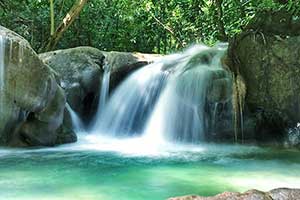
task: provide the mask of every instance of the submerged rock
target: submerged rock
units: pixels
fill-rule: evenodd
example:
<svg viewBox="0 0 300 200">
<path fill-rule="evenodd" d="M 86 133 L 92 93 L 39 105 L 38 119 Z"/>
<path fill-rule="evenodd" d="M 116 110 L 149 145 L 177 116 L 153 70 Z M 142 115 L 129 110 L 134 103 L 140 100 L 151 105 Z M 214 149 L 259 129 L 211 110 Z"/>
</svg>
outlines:
<svg viewBox="0 0 300 200">
<path fill-rule="evenodd" d="M 65 98 L 63 90 L 57 85 L 54 73 L 51 68 L 44 64 L 38 57 L 27 41 L 15 33 L 5 28 L 0 26 L 0 60 L 0 75 L 1 85 L 0 94 L 0 145 L 27 146 L 54 145 L 58 134 L 57 130 L 62 123 Z"/>
<path fill-rule="evenodd" d="M 257 190 L 250 190 L 244 193 L 230 192 L 225 192 L 212 197 L 205 197 L 194 195 L 170 198 L 169 200 L 296 200 L 300 199 L 300 189 L 277 188 L 268 192 L 264 192 Z"/>
</svg>

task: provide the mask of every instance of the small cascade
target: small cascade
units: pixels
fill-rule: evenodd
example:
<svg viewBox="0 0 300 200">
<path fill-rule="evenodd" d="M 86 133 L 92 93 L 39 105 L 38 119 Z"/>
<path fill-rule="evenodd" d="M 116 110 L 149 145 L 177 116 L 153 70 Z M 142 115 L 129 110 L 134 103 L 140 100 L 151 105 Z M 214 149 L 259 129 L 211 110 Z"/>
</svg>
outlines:
<svg viewBox="0 0 300 200">
<path fill-rule="evenodd" d="M 102 82 L 100 95 L 99 99 L 100 98 L 99 102 L 98 109 L 99 110 L 103 109 L 105 105 L 108 98 L 109 90 L 110 74 L 110 67 L 106 60 L 105 63 L 103 67 L 104 71 Z"/>
<path fill-rule="evenodd" d="M 191 49 L 192 53 L 189 57 L 176 65 L 175 69 L 169 79 L 166 87 L 160 97 L 148 123 L 144 134 L 149 138 L 156 134 L 156 140 L 168 140 L 182 142 L 190 142 L 195 143 L 204 141 L 206 132 L 208 127 L 208 121 L 207 100 L 210 94 L 210 89 L 215 78 L 224 71 L 221 66 L 220 60 L 223 50 L 220 49 L 200 48 Z"/>
<path fill-rule="evenodd" d="M 215 102 L 217 103 L 214 103 L 213 113 L 212 120 L 212 121 L 213 126 L 216 122 L 217 114 L 218 107 L 220 103 L 219 102 Z"/>
<path fill-rule="evenodd" d="M 66 105 L 66 107 L 70 115 L 72 123 L 73 129 L 74 132 L 77 133 L 81 133 L 85 131 L 84 125 L 83 124 L 80 118 L 76 113 L 70 106 L 67 102 Z"/>
<path fill-rule="evenodd" d="M 3 111 L 3 107 L 2 107 L 4 103 L 4 96 L 5 82 L 5 62 L 4 64 L 5 58 L 5 41 L 3 36 L 1 34 L 0 36 L 0 115 Z"/>
<path fill-rule="evenodd" d="M 227 47 L 221 45 L 213 48 L 200 45 L 191 48 L 183 53 L 167 56 L 156 62 L 142 68 L 129 76 L 113 93 L 103 110 L 99 108 L 95 124 L 92 130 L 93 133 L 104 134 L 111 136 L 124 137 L 140 135 L 148 142 L 158 143 L 168 141 L 197 143 L 205 140 L 205 135 L 210 125 L 216 123 L 211 121 L 216 119 L 216 112 L 218 103 L 222 102 L 226 102 L 230 100 L 231 94 L 228 88 L 231 83 L 230 75 L 222 68 L 220 60 Z M 213 109 L 211 105 L 216 105 Z"/>
<path fill-rule="evenodd" d="M 95 124 L 92 128 L 92 132 L 102 133 L 106 133 L 110 135 L 125 136 L 140 134 L 144 128 L 145 122 L 154 106 L 156 100 L 164 84 L 165 77 L 166 75 L 160 70 L 163 65 L 159 64 L 157 65 L 150 65 L 137 71 L 125 80 L 113 93 L 106 105 L 104 109 L 98 112 Z"/>
<path fill-rule="evenodd" d="M 104 109 L 105 109 L 106 103 L 108 99 L 109 93 L 110 75 L 111 71 L 110 66 L 107 61 L 106 59 L 104 62 L 103 70 L 104 72 L 102 78 L 101 87 L 98 106 L 96 116 L 92 122 L 92 127 L 95 127 L 95 125 L 101 117 L 101 114 Z"/>
<path fill-rule="evenodd" d="M 5 53 L 5 41 L 2 35 L 0 35 L 0 91 L 3 92 L 5 84 L 5 67 L 4 63 Z"/>
</svg>

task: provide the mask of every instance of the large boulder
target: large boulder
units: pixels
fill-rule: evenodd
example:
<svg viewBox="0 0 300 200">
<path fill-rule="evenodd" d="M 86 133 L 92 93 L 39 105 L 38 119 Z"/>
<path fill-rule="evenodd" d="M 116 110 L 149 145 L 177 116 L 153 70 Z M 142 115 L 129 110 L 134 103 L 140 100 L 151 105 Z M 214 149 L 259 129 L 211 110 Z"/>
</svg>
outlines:
<svg viewBox="0 0 300 200">
<path fill-rule="evenodd" d="M 300 21 L 288 13 L 280 11 L 281 12 L 264 12 L 253 20 L 241 34 L 237 35 L 231 43 L 229 48 L 230 66 L 235 75 L 240 75 L 244 78 L 247 89 L 246 102 L 246 107 L 249 111 L 248 115 L 252 115 L 256 120 L 256 139 L 263 140 L 274 139 L 279 140 L 283 138 L 286 127 L 291 126 L 295 126 L 300 120 L 300 89 L 299 85 L 300 77 L 300 33 L 298 27 L 300 27 Z"/>
<path fill-rule="evenodd" d="M 66 102 L 64 91 L 59 87 L 56 91 L 55 95 L 46 107 L 40 112 L 32 113 L 27 117 L 26 122 L 22 124 L 18 132 L 21 137 L 25 140 L 27 145 L 32 146 L 53 146 L 58 143 L 67 143 L 76 141 L 76 138 L 73 138 L 73 140 L 66 140 L 57 142 L 60 137 L 65 134 L 60 133 L 59 129 L 63 121 L 65 104 Z M 74 133 L 71 131 L 66 134 L 73 137 Z"/>
<path fill-rule="evenodd" d="M 63 110 L 65 106 L 65 98 L 64 93 L 57 84 L 55 77 L 51 69 L 41 61 L 25 39 L 13 32 L 5 28 L 0 26 L 0 94 L 0 145 L 26 146 L 47 145 L 51 145 L 55 144 L 57 136 L 57 128 L 61 125 L 63 117 Z"/>
</svg>

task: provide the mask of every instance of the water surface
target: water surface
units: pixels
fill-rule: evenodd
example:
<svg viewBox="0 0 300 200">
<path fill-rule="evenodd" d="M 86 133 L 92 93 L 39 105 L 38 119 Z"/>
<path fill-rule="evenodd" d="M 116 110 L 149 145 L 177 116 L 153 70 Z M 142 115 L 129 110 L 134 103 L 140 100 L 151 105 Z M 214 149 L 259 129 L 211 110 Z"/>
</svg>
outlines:
<svg viewBox="0 0 300 200">
<path fill-rule="evenodd" d="M 254 188 L 262 190 L 267 190 L 277 187 L 300 187 L 300 162 L 299 151 L 262 148 L 251 146 L 201 144 L 193 146 L 167 145 L 158 147 L 143 145 L 140 140 L 104 141 L 100 142 L 93 138 L 88 139 L 94 142 L 86 142 L 49 149 L 17 150 L 4 149 L 0 150 L 0 186 L 1 194 L 0 199 L 11 200 L 39 200 L 81 199 L 96 200 L 154 200 L 165 199 L 172 196 L 191 194 L 212 195 L 225 191 L 243 191 Z"/>
</svg>

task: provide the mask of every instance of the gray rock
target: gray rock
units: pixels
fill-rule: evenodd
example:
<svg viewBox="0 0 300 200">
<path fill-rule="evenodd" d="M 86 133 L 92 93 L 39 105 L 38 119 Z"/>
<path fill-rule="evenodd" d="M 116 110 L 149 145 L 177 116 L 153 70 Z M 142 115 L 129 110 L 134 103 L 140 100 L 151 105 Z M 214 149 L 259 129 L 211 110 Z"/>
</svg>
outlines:
<svg viewBox="0 0 300 200">
<path fill-rule="evenodd" d="M 272 198 L 274 200 L 299 200 L 300 198 L 300 189 L 281 188 L 277 189 L 274 189 L 269 192 L 269 194 Z"/>
<path fill-rule="evenodd" d="M 146 65 L 151 63 L 157 59 L 162 56 L 155 54 L 147 54 L 135 53 L 119 52 L 113 51 L 111 52 L 103 52 L 104 56 L 105 54 L 107 64 L 110 66 L 111 72 L 110 83 L 110 87 L 112 90 L 116 87 L 130 74 L 134 71 Z"/>
<path fill-rule="evenodd" d="M 169 198 L 169 200 L 296 200 L 300 199 L 300 189 L 295 189 L 280 188 L 272 190 L 269 192 L 264 192 L 257 190 L 250 190 L 244 193 L 229 192 L 225 192 L 212 197 L 206 197 L 194 195 L 191 195 L 179 197 Z"/>
<path fill-rule="evenodd" d="M 37 55 L 32 49 L 27 41 L 15 33 L 5 28 L 0 26 L 0 33 L 2 40 L 2 45 L 4 62 L 1 77 L 1 82 L 3 85 L 0 90 L 0 145 L 26 146 L 45 145 L 54 145 L 57 135 L 56 131 L 62 122 L 65 99 L 64 93 L 57 84 L 55 76 L 52 70 L 39 59 Z"/>
</svg>

